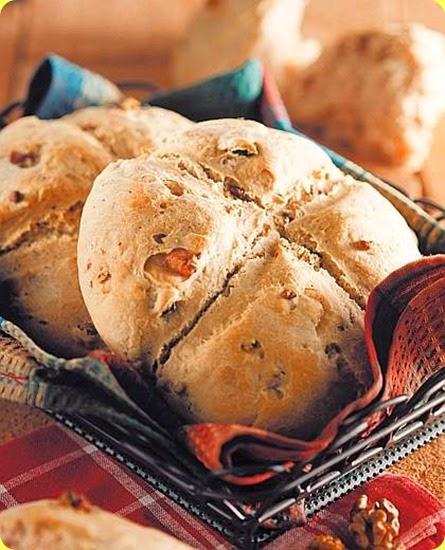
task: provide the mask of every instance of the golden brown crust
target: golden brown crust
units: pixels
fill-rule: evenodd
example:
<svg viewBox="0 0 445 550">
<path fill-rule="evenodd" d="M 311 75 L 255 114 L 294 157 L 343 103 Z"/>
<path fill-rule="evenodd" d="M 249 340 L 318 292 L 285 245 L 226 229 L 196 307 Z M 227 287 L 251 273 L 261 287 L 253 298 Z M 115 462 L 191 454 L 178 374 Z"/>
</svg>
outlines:
<svg viewBox="0 0 445 550">
<path fill-rule="evenodd" d="M 268 128 L 255 121 L 236 119 L 221 119 L 199 123 L 172 139 L 155 154 L 162 156 L 168 156 L 176 154 L 187 157 L 201 165 L 206 171 L 209 177 L 222 186 L 226 194 L 245 200 L 253 201 L 263 206 L 268 207 L 282 203 L 289 195 L 298 200 L 305 194 L 312 192 L 314 187 L 319 186 L 321 182 L 313 177 L 314 172 L 319 172 L 323 169 L 334 175 L 340 175 L 326 154 L 317 146 L 307 139 L 288 133 Z"/>
<path fill-rule="evenodd" d="M 348 177 L 334 185 L 332 190 L 327 194 L 321 194 L 308 203 L 296 207 L 292 215 L 296 218 L 284 227 L 286 236 L 293 241 L 304 245 L 314 252 L 320 255 L 322 264 L 348 292 L 361 307 L 365 306 L 368 295 L 375 286 L 394 270 L 420 257 L 416 235 L 409 230 L 404 219 L 387 200 L 369 185 Z"/>
<path fill-rule="evenodd" d="M 85 198 L 95 177 L 111 160 L 108 154 L 94 138 L 71 125 L 61 121 L 42 121 L 32 117 L 25 117 L 13 123 L 0 132 L 0 252 L 14 245 L 38 222 L 42 223 L 57 210 L 58 212 L 66 210 Z"/>
<path fill-rule="evenodd" d="M 277 238 L 267 245 L 266 251 L 255 259 L 250 260 L 230 282 L 228 292 L 221 294 L 187 337 L 173 350 L 170 359 L 157 371 L 161 382 L 188 420 L 245 424 L 300 437 L 314 437 L 343 406 L 362 394 L 370 378 L 363 338 L 363 315 L 358 307 L 305 249 L 294 247 Z"/>
<path fill-rule="evenodd" d="M 35 342 L 49 352 L 64 357 L 84 356 L 90 350 L 104 345 L 97 333 L 83 302 L 78 281 L 76 257 L 77 249 L 77 232 L 70 235 L 53 233 L 0 256 L 0 310 L 5 317 L 17 324 L 32 336 Z"/>
<path fill-rule="evenodd" d="M 152 151 L 166 141 L 176 132 L 182 131 L 193 125 L 191 121 L 177 113 L 169 110 L 157 107 L 142 107 L 137 104 L 127 107 L 90 107 L 82 109 L 64 117 L 66 121 L 76 125 L 83 130 L 90 133 L 100 141 L 114 159 L 122 159 L 133 158 Z"/>
<path fill-rule="evenodd" d="M 32 117 L 26 117 L 15 122 L 0 132 L 0 179 L 2 183 L 0 193 L 0 313 L 23 328 L 46 350 L 67 357 L 82 355 L 100 342 L 84 305 L 77 279 L 76 256 L 76 241 L 81 208 L 96 176 L 112 159 L 97 140 L 74 126 L 62 121 L 42 121 Z"/>
</svg>

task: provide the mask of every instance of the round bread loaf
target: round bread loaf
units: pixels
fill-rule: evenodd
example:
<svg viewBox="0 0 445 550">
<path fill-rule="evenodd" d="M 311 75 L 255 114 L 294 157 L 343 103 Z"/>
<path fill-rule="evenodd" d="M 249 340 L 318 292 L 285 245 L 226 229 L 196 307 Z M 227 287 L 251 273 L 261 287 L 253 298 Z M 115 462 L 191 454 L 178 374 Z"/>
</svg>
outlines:
<svg viewBox="0 0 445 550">
<path fill-rule="evenodd" d="M 162 144 L 176 132 L 181 132 L 194 124 L 188 119 L 173 111 L 157 107 L 141 107 L 138 102 L 130 102 L 126 100 L 121 107 L 90 107 L 82 109 L 64 117 L 66 121 L 76 125 L 95 136 L 115 159 L 124 159 L 133 158 L 151 151 Z"/>
<path fill-rule="evenodd" d="M 414 234 L 394 207 L 368 184 L 357 182 L 339 172 L 315 144 L 249 121 L 224 120 L 198 124 L 149 157 L 112 164 L 97 178 L 82 215 L 78 254 L 80 283 L 85 302 L 99 333 L 114 352 L 128 359 L 156 365 L 157 377 L 170 400 L 188 421 L 227 422 L 252 425 L 300 437 L 313 437 L 347 404 L 363 394 L 372 381 L 365 351 L 363 330 L 364 306 L 370 289 L 394 269 L 420 256 Z"/>
<path fill-rule="evenodd" d="M 154 528 L 147 528 L 103 510 L 74 495 L 68 495 L 61 500 L 42 500 L 16 506 L 0 513 L 0 538 L 7 547 L 16 550 L 100 550 L 177 550 L 190 548 L 189 546 Z"/>
<path fill-rule="evenodd" d="M 61 121 L 42 121 L 28 116 L 13 123 L 0 132 L 0 179 L 2 183 L 0 191 L 0 313 L 26 330 L 34 340 L 48 351 L 67 357 L 84 354 L 100 342 L 83 302 L 79 287 L 76 266 L 76 240 L 81 208 L 96 175 L 111 161 L 111 157 L 97 140 L 74 126 Z"/>
</svg>

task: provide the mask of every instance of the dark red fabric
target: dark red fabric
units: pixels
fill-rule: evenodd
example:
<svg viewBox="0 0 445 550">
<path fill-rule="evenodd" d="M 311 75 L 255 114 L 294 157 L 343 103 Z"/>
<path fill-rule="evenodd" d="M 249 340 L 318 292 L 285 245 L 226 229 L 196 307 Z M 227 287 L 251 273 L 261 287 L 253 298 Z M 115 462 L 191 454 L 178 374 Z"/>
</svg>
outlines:
<svg viewBox="0 0 445 550">
<path fill-rule="evenodd" d="M 57 424 L 8 443 L 0 448 L 0 511 L 24 502 L 46 498 L 58 497 L 67 490 L 73 490 L 86 496 L 89 500 L 107 510 L 117 513 L 141 524 L 162 529 L 196 548 L 205 549 L 227 549 L 232 547 L 222 537 L 182 508 L 88 442 Z M 445 536 L 445 508 L 426 491 L 408 479 L 399 476 L 383 475 L 331 505 L 301 527 L 290 530 L 268 546 L 270 550 L 304 549 L 317 533 L 332 533 L 347 540 L 347 521 L 353 503 L 359 494 L 367 493 L 372 501 L 384 497 L 391 500 L 400 510 L 401 528 L 401 540 L 407 549 L 430 550 L 439 546 Z"/>
<path fill-rule="evenodd" d="M 390 398 L 398 395 L 414 393 L 421 384 L 444 364 L 445 348 L 445 255 L 436 255 L 413 262 L 392 273 L 371 293 L 366 310 L 365 324 L 366 340 L 371 364 L 383 371 L 385 380 L 384 398 Z"/>
</svg>

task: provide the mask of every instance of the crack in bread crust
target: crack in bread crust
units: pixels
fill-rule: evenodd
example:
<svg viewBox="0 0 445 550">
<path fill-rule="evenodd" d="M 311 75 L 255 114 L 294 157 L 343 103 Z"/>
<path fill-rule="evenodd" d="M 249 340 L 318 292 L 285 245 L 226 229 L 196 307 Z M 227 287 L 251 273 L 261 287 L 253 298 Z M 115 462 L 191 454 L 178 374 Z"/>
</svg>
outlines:
<svg viewBox="0 0 445 550">
<path fill-rule="evenodd" d="M 260 231 L 251 244 L 251 250 L 246 252 L 234 268 L 227 275 L 221 287 L 214 292 L 196 313 L 196 314 L 179 333 L 167 342 L 162 348 L 158 358 L 154 361 L 152 369 L 156 371 L 159 366 L 167 362 L 172 352 L 176 346 L 186 339 L 188 335 L 201 320 L 214 302 L 230 288 L 230 283 L 233 278 L 239 271 L 245 267 L 246 263 L 258 256 L 261 252 L 255 253 L 256 248 L 264 237 L 265 227 L 263 226 Z"/>
<path fill-rule="evenodd" d="M 321 267 L 327 271 L 335 281 L 338 286 L 343 289 L 354 302 L 363 310 L 365 309 L 366 301 L 365 297 L 359 293 L 347 276 L 329 253 L 320 249 L 313 236 L 308 233 L 300 232 L 299 236 L 294 240 L 290 241 L 305 247 L 312 253 L 318 256 L 320 260 Z"/>
</svg>

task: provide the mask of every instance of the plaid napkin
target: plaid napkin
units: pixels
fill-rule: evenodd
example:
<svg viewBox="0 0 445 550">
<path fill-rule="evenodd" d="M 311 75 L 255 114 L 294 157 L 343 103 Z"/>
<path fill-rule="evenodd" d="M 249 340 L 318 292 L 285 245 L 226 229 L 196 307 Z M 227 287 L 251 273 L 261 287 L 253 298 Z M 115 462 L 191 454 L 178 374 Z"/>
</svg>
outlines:
<svg viewBox="0 0 445 550">
<path fill-rule="evenodd" d="M 233 546 L 190 513 L 114 461 L 108 456 L 75 434 L 56 424 L 50 427 L 35 431 L 0 447 L 0 510 L 33 500 L 59 497 L 64 491 L 73 490 L 85 496 L 99 506 L 144 525 L 160 528 L 196 548 L 205 549 L 227 549 Z M 445 508 L 425 490 L 407 478 L 387 474 L 379 477 L 333 504 L 313 518 L 303 527 L 292 529 L 268 545 L 268 550 L 305 549 L 316 534 L 331 534 L 341 537 L 347 545 L 349 541 L 347 519 L 354 502 L 360 494 L 367 494 L 371 501 L 385 497 L 392 501 L 400 511 L 401 533 L 399 540 L 407 549 L 426 550 L 437 548 L 445 538 Z"/>
</svg>

